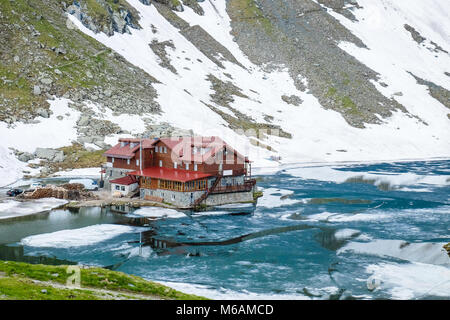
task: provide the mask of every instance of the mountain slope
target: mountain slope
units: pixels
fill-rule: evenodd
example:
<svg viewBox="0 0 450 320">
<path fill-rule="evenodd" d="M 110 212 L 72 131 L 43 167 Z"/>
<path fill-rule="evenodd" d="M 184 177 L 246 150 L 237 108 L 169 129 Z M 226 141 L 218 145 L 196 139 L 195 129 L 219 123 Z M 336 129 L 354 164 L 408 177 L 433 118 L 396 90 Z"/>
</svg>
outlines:
<svg viewBox="0 0 450 320">
<path fill-rule="evenodd" d="M 45 0 L 49 12 L 54 12 L 50 25 L 56 25 L 64 36 L 57 38 L 64 47 L 75 40 L 78 60 L 105 51 L 103 64 L 86 63 L 77 70 L 64 70 L 62 75 L 52 75 L 52 87 L 47 94 L 70 99 L 48 101 L 54 108 L 67 108 L 76 119 L 66 125 L 74 128 L 70 138 L 42 146 L 59 147 L 77 140 L 89 148 L 94 143 L 100 148 L 112 143 L 119 134 L 167 134 L 166 127 L 192 130 L 197 134 L 218 135 L 256 161 L 255 166 L 275 166 L 279 163 L 269 159 L 272 155 L 280 156 L 283 163 L 306 161 L 357 161 L 441 157 L 450 156 L 450 54 L 449 20 L 450 6 L 436 0 L 425 3 L 418 0 L 406 2 L 363 0 L 356 1 L 310 0 L 285 1 L 217 0 L 173 2 L 169 1 L 123 0 L 116 2 L 104 0 L 81 0 L 67 7 L 55 0 Z M 11 137 L 11 143 L 1 142 L 2 166 L 7 169 L 13 161 L 20 172 L 24 164 L 17 162 L 7 148 L 14 145 L 17 150 L 32 152 L 37 145 L 20 143 L 28 138 L 17 127 L 39 124 L 17 124 L 9 118 L 15 129 L 0 122 L 0 132 Z M 33 95 L 34 84 L 41 78 L 37 75 L 28 78 L 21 90 L 37 102 L 30 108 L 33 112 L 45 105 L 47 96 Z M 76 124 L 86 114 L 91 122 L 100 121 L 117 125 L 114 130 L 94 133 Z M 86 81 L 72 82 L 67 88 L 63 85 L 75 74 L 89 71 L 96 82 L 88 85 Z M 36 67 L 36 73 L 57 69 L 59 61 L 51 59 Z M 4 81 L 2 89 L 4 101 L 21 109 L 22 105 L 4 94 L 14 92 Z M 15 57 L 11 49 L 1 53 L 14 61 Z M 6 34 L 12 39 L 18 38 L 16 29 Z M 24 21 L 24 28 L 35 23 L 30 19 Z M 55 121 L 52 115 L 40 122 Z M 71 62 L 77 58 L 67 57 Z"/>
</svg>

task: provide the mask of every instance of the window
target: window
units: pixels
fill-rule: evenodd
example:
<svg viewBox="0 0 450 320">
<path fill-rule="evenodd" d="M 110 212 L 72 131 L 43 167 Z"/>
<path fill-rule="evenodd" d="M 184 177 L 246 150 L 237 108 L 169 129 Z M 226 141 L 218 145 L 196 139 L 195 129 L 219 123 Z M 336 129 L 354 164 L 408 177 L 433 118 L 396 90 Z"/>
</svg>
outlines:
<svg viewBox="0 0 450 320">
<path fill-rule="evenodd" d="M 186 163 L 185 166 L 186 170 L 189 170 L 189 163 Z"/>
<path fill-rule="evenodd" d="M 136 159 L 136 166 L 139 166 L 139 161 L 140 160 Z"/>
<path fill-rule="evenodd" d="M 120 191 L 120 187 L 121 186 L 117 185 L 116 184 L 115 189 Z"/>
<path fill-rule="evenodd" d="M 171 197 L 173 201 L 174 199 L 175 201 L 175 195 L 173 193 Z"/>
<path fill-rule="evenodd" d="M 130 159 L 127 159 L 127 165 L 130 165 Z"/>
<path fill-rule="evenodd" d="M 121 191 L 125 191 L 125 186 L 122 186 L 121 189 Z"/>
<path fill-rule="evenodd" d="M 167 149 L 168 148 L 164 147 L 164 153 L 167 153 Z"/>
<path fill-rule="evenodd" d="M 158 146 L 156 146 L 155 149 L 155 153 L 159 152 L 158 151 Z"/>
<path fill-rule="evenodd" d="M 110 158 L 113 160 L 110 162 L 114 163 L 114 157 Z"/>
<path fill-rule="evenodd" d="M 174 169 L 177 169 L 177 165 L 179 165 L 175 162 L 173 163 L 174 165 Z"/>
<path fill-rule="evenodd" d="M 197 171 L 198 169 L 197 164 L 194 164 L 194 171 Z"/>
<path fill-rule="evenodd" d="M 163 164 L 162 160 L 159 160 L 159 167 L 162 167 L 163 165 Z"/>
</svg>

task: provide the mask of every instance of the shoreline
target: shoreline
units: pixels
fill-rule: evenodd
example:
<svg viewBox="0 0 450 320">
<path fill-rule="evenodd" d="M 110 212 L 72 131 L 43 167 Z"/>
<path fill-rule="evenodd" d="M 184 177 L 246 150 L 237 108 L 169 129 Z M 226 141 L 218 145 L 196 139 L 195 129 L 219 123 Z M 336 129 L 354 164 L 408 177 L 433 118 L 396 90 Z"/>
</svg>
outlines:
<svg viewBox="0 0 450 320">
<path fill-rule="evenodd" d="M 253 176 L 274 175 L 279 171 L 286 169 L 309 166 L 330 166 L 361 165 L 368 164 L 366 165 L 385 163 L 395 163 L 416 162 L 439 161 L 450 161 L 450 157 L 442 156 L 437 157 L 423 158 L 411 158 L 389 159 L 361 160 L 350 161 L 346 160 L 338 161 L 325 161 L 317 160 L 319 161 L 308 160 L 293 162 L 284 162 L 280 163 L 276 166 L 258 167 L 253 167 L 252 170 Z M 31 180 L 59 179 L 82 178 L 88 178 L 95 179 L 101 177 L 88 174 L 79 174 L 73 173 L 74 170 L 93 169 L 91 168 L 75 168 L 68 171 L 62 171 L 51 174 L 45 177 L 32 176 L 24 179 Z M 12 188 L 16 184 L 25 178 L 22 176 L 21 178 L 5 185 L 0 185 L 0 189 Z"/>
</svg>

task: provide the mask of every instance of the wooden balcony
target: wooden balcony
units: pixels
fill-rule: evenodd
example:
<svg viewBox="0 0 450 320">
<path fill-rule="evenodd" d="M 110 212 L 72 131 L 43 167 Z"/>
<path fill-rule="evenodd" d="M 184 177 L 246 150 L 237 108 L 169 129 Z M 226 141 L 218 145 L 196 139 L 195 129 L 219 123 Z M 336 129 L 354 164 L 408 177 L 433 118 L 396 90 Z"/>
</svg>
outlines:
<svg viewBox="0 0 450 320">
<path fill-rule="evenodd" d="M 218 186 L 209 192 L 209 193 L 214 194 L 224 193 L 241 192 L 246 192 L 251 191 L 256 183 L 256 179 L 250 179 L 243 182 L 245 183 L 240 185 L 224 186 Z"/>
</svg>

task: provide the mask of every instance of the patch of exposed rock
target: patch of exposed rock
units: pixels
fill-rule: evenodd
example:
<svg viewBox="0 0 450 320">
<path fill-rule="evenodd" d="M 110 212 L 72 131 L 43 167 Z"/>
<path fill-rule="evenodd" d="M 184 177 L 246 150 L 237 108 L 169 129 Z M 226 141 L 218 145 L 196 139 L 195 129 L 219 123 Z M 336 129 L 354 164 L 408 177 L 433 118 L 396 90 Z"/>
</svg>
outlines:
<svg viewBox="0 0 450 320">
<path fill-rule="evenodd" d="M 296 86 L 301 91 L 304 87 L 302 79 L 307 78 L 310 92 L 317 97 L 322 106 L 339 112 L 351 126 L 363 128 L 365 123 L 381 123 L 379 116 L 386 118 L 392 115 L 392 111 L 400 110 L 407 114 L 406 109 L 394 99 L 389 99 L 379 92 L 372 82 L 378 80 L 378 74 L 341 49 L 338 44 L 343 41 L 352 43 L 360 47 L 365 47 L 364 43 L 327 12 L 333 8 L 347 11 L 358 10 L 356 1 L 331 1 L 293 0 L 229 0 L 227 4 L 227 11 L 231 19 L 232 34 L 240 47 L 253 63 L 270 69 L 282 65 L 287 66 Z"/>
<path fill-rule="evenodd" d="M 410 72 L 411 75 L 416 79 L 417 83 L 423 85 L 427 86 L 429 92 L 431 96 L 437 100 L 445 106 L 450 109 L 450 91 L 430 81 L 428 81 L 416 76 Z"/>
<path fill-rule="evenodd" d="M 75 0 L 72 5 L 71 5 L 66 8 L 66 12 L 74 16 L 87 28 L 96 33 L 103 32 L 111 37 L 115 32 L 122 33 L 130 33 L 130 28 L 139 29 L 140 27 L 138 22 L 139 16 L 135 9 L 129 5 L 126 1 L 120 0 L 109 1 L 105 0 L 96 0 L 92 2 L 84 0 Z"/>
<path fill-rule="evenodd" d="M 156 40 L 152 40 L 152 41 L 149 45 L 153 52 L 157 55 L 160 60 L 159 65 L 169 70 L 175 74 L 177 74 L 177 70 L 175 68 L 171 63 L 171 61 L 167 54 L 167 52 L 166 48 L 168 47 L 174 50 L 175 50 L 175 45 L 174 47 L 173 41 L 169 40 L 167 41 L 159 42 L 155 39 Z"/>
<path fill-rule="evenodd" d="M 301 98 L 295 95 L 286 96 L 288 95 L 284 95 L 280 98 L 287 103 L 295 106 L 299 106 L 303 101 Z"/>
</svg>

